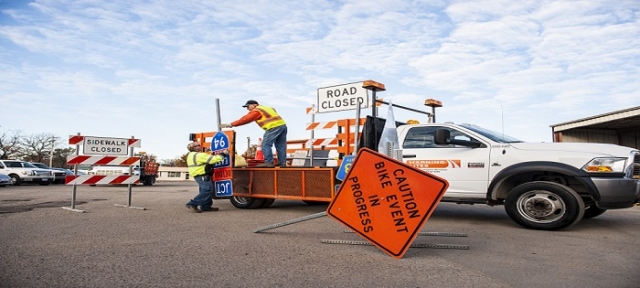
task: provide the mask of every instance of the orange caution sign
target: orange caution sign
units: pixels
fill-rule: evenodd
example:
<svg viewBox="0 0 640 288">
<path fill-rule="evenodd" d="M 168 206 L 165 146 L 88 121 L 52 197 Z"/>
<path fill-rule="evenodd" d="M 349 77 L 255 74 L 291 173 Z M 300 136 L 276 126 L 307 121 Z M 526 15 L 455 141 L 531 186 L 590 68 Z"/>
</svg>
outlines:
<svg viewBox="0 0 640 288">
<path fill-rule="evenodd" d="M 431 215 L 442 198 L 448 186 L 448 182 L 444 179 L 415 168 L 369 149 L 364 148 L 359 151 L 348 173 L 340 186 L 338 193 L 327 209 L 327 214 L 352 230 L 394 258 L 402 258 L 421 229 Z"/>
</svg>

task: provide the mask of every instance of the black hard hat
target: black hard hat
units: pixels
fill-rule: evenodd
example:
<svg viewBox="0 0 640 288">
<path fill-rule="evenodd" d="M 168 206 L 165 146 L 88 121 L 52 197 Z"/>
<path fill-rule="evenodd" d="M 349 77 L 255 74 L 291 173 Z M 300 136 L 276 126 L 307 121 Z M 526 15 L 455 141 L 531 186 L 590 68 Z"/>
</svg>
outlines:
<svg viewBox="0 0 640 288">
<path fill-rule="evenodd" d="M 255 105 L 260 104 L 257 101 L 253 100 L 248 100 L 245 105 L 241 106 L 244 107 L 245 107 L 245 108 L 249 106 L 247 105 L 257 104 Z"/>
</svg>

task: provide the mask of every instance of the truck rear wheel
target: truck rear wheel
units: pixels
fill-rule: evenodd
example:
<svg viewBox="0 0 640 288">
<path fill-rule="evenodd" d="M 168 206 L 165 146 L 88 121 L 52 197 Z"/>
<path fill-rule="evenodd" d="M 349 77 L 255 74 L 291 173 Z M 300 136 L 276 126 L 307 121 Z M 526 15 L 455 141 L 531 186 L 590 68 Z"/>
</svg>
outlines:
<svg viewBox="0 0 640 288">
<path fill-rule="evenodd" d="M 552 182 L 545 182 L 539 181 L 527 183 L 517 186 L 511 190 L 507 196 L 505 203 L 505 207 L 506 211 L 513 221 L 526 228 L 541 230 L 557 230 L 566 228 L 575 224 L 581 220 L 585 212 L 585 204 L 579 195 L 572 189 L 566 186 Z"/>
<path fill-rule="evenodd" d="M 255 209 L 261 207 L 267 199 L 258 198 L 238 197 L 231 197 L 230 200 L 231 204 L 237 208 L 242 209 Z"/>
</svg>

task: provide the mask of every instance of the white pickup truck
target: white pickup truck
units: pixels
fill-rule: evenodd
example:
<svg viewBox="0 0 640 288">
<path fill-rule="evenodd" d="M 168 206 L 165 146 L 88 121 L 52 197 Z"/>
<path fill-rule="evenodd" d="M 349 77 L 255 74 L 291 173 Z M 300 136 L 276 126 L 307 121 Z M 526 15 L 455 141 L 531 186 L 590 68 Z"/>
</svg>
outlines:
<svg viewBox="0 0 640 288">
<path fill-rule="evenodd" d="M 603 214 L 607 209 L 628 208 L 640 202 L 640 152 L 632 148 L 610 144 L 580 143 L 524 143 L 514 138 L 473 125 L 447 123 L 443 124 L 432 123 L 428 124 L 402 125 L 396 128 L 402 151 L 402 161 L 407 164 L 442 177 L 450 183 L 442 201 L 469 204 L 505 205 L 506 212 L 518 224 L 531 229 L 554 230 L 563 229 L 575 224 L 584 218 L 591 218 Z"/>
</svg>

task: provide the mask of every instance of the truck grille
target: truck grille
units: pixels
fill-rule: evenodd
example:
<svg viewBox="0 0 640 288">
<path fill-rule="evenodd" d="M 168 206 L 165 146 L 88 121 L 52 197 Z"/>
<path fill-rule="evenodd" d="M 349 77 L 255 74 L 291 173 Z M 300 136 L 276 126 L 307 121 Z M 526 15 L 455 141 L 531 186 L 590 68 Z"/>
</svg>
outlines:
<svg viewBox="0 0 640 288">
<path fill-rule="evenodd" d="M 631 172 L 631 178 L 640 179 L 640 152 L 636 151 L 633 151 L 631 157 L 633 159 L 633 163 L 632 163 L 630 168 Z"/>
<path fill-rule="evenodd" d="M 36 177 L 37 176 L 51 176 L 51 172 L 47 171 L 37 170 L 34 171 Z"/>
</svg>

